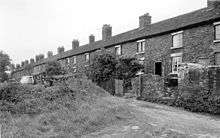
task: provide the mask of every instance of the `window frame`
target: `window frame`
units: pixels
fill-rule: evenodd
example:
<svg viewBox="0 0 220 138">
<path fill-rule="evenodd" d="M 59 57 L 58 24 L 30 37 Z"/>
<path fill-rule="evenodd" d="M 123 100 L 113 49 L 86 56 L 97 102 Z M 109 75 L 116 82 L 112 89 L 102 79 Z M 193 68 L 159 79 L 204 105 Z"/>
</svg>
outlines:
<svg viewBox="0 0 220 138">
<path fill-rule="evenodd" d="M 121 45 L 117 45 L 116 47 L 115 45 L 115 55 L 120 56 L 122 55 L 122 46 Z M 120 50 L 120 54 L 118 54 L 117 49 L 119 49 Z"/>
<path fill-rule="evenodd" d="M 216 32 L 218 26 L 220 29 L 220 22 L 216 22 L 215 24 L 214 22 L 214 42 L 220 42 L 220 37 L 218 39 L 217 36 L 217 30 Z M 220 31 L 219 34 L 220 35 Z"/>
<path fill-rule="evenodd" d="M 137 41 L 137 54 L 144 53 L 145 53 L 146 40 L 144 39 L 145 40 L 141 40 Z"/>
<path fill-rule="evenodd" d="M 77 71 L 77 67 L 73 67 L 73 73 L 76 73 Z"/>
<path fill-rule="evenodd" d="M 73 56 L 73 64 L 76 64 L 77 63 L 76 56 Z"/>
<path fill-rule="evenodd" d="M 90 54 L 89 53 L 85 53 L 85 62 L 89 62 L 90 60 Z M 88 55 L 88 59 L 87 57 Z"/>
<path fill-rule="evenodd" d="M 183 58 L 182 53 L 173 53 L 175 54 L 171 54 L 171 71 L 172 69 L 171 73 L 174 74 L 179 74 L 179 73 L 178 69 L 180 65 L 183 61 Z M 176 65 L 172 64 L 174 63 L 174 59 L 177 58 L 179 58 L 181 60 L 178 62 L 178 59 L 176 59 L 176 63 L 177 63 Z M 175 68 L 178 70 L 174 71 L 174 66 L 178 66 Z"/>
<path fill-rule="evenodd" d="M 70 62 L 70 58 L 66 58 L 66 64 L 69 64 Z"/>
<path fill-rule="evenodd" d="M 172 36 L 172 44 L 171 49 L 182 48 L 183 46 L 183 31 L 178 31 L 180 32 L 176 32 L 171 34 Z M 174 46 L 174 37 L 179 35 L 180 35 L 181 35 L 181 46 L 179 41 L 179 45 L 178 46 Z"/>
</svg>

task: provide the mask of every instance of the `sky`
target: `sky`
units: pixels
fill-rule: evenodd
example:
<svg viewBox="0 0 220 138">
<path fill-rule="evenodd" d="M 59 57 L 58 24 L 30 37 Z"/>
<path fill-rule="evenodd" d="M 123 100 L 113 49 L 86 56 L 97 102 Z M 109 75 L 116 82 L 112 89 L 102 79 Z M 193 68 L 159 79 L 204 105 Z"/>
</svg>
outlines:
<svg viewBox="0 0 220 138">
<path fill-rule="evenodd" d="M 45 54 L 46 56 L 47 51 L 52 51 L 55 55 L 57 52 L 57 47 L 64 46 L 66 51 L 71 49 L 71 43 L 73 39 L 78 39 L 81 45 L 87 44 L 89 35 L 91 34 L 95 35 L 97 41 L 101 39 L 101 33 L 103 24 L 110 24 L 112 27 L 112 31 L 113 35 L 119 34 L 133 29 L 137 28 L 139 24 L 138 17 L 148 12 L 152 17 L 152 23 L 153 23 L 183 14 L 202 8 L 207 6 L 207 0 L 0 0 L 0 49 L 9 55 L 12 60 L 12 63 L 16 64 L 27 59 L 33 58 L 38 54 Z"/>
</svg>

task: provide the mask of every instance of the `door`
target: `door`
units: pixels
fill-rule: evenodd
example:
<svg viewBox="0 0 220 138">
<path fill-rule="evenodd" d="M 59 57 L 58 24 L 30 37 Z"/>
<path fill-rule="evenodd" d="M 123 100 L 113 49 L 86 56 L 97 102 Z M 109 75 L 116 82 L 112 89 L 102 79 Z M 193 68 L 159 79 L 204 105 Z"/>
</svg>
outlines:
<svg viewBox="0 0 220 138">
<path fill-rule="evenodd" d="M 155 65 L 155 75 L 163 76 L 162 75 L 162 62 L 156 62 Z"/>
</svg>

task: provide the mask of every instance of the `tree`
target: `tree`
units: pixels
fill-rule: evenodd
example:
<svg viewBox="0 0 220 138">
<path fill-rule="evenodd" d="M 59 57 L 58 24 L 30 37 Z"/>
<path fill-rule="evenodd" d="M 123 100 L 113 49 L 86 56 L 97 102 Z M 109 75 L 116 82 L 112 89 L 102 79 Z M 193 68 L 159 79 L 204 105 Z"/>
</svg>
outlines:
<svg viewBox="0 0 220 138">
<path fill-rule="evenodd" d="M 61 66 L 61 64 L 59 62 L 55 61 L 49 61 L 48 63 L 47 61 L 45 68 L 45 72 L 47 79 L 48 83 L 49 81 L 49 86 L 52 86 L 53 84 L 53 76 L 56 75 L 61 75 L 65 74 L 65 72 Z"/>
<path fill-rule="evenodd" d="M 132 78 L 136 77 L 136 74 L 144 68 L 144 66 L 142 64 L 138 63 L 137 59 L 135 58 L 128 57 L 126 58 L 119 58 L 119 59 L 116 65 L 115 70 L 114 78 L 121 80 L 123 80 L 123 93 L 126 93 L 127 91 L 127 89 L 132 88 L 131 79 Z"/>
<path fill-rule="evenodd" d="M 129 58 L 131 57 L 126 58 L 122 58 L 116 59 L 114 55 L 110 53 L 101 53 L 103 54 L 96 55 L 94 59 L 87 72 L 87 76 L 94 82 L 95 82 L 98 84 L 105 82 L 106 82 L 112 79 L 116 79 L 123 80 L 123 84 L 124 92 L 126 92 L 128 88 L 132 86 L 131 83 L 131 78 L 135 77 L 138 72 L 145 67 L 142 66 L 144 65 L 139 64 L 136 58 Z"/>
<path fill-rule="evenodd" d="M 3 82 L 7 80 L 8 78 L 8 74 L 5 72 L 9 70 L 10 62 L 10 60 L 9 55 L 8 55 L 2 51 L 0 51 L 0 82 Z"/>
<path fill-rule="evenodd" d="M 110 53 L 108 53 L 104 52 L 106 53 L 97 54 L 92 61 L 92 63 L 89 67 L 86 73 L 88 77 L 89 78 L 94 82 L 96 82 L 98 84 L 102 82 L 105 82 L 111 79 L 112 78 L 115 71 L 115 66 L 117 63 L 116 59 L 114 55 Z"/>
</svg>

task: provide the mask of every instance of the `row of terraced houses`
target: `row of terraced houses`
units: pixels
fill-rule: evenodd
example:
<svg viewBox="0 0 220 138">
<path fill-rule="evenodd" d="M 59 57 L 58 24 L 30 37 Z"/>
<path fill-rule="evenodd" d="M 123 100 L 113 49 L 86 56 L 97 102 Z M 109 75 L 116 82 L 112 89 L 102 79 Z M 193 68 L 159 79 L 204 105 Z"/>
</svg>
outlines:
<svg viewBox="0 0 220 138">
<path fill-rule="evenodd" d="M 52 60 L 56 60 L 60 62 L 62 66 L 72 73 L 82 72 L 83 68 L 87 67 L 97 51 L 104 49 L 112 52 L 119 56 L 133 56 L 140 60 L 140 62 L 144 61 L 145 73 L 151 73 L 163 76 L 165 76 L 171 73 L 178 73 L 178 68 L 180 63 L 185 62 L 200 63 L 210 65 L 220 65 L 220 0 L 208 0 L 205 8 L 182 15 L 169 19 L 151 24 L 151 17 L 149 14 L 145 14 L 139 17 L 139 27 L 133 30 L 128 31 L 124 33 L 112 36 L 112 27 L 109 25 L 103 25 L 102 32 L 102 40 L 96 41 L 94 35 L 89 35 L 89 43 L 81 46 L 78 40 L 72 40 L 72 49 L 66 52 L 63 47 L 58 47 L 58 54 L 54 55 L 49 51 L 46 58 L 42 55 L 36 56 L 36 60 L 32 59 L 29 61 L 22 62 L 21 66 L 17 65 L 13 75 L 16 78 L 21 78 L 21 76 L 26 75 L 24 68 L 25 65 L 30 64 L 34 65 L 33 74 L 38 74 L 44 71 L 45 63 Z"/>
</svg>

